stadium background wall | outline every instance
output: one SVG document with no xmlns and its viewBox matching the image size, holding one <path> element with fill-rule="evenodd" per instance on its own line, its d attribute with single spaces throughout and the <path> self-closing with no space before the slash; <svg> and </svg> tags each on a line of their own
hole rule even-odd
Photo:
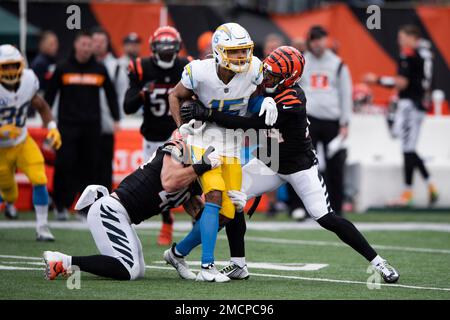
<svg viewBox="0 0 450 320">
<path fill-rule="evenodd" d="M 197 55 L 197 37 L 205 31 L 213 30 L 220 24 L 230 21 L 238 22 L 248 30 L 256 44 L 255 54 L 261 55 L 263 41 L 268 33 L 279 33 L 287 39 L 304 36 L 311 25 L 320 23 L 330 31 L 330 40 L 335 42 L 343 59 L 349 66 L 354 82 L 359 82 L 364 72 L 371 71 L 392 75 L 395 71 L 395 60 L 398 52 L 395 29 L 404 24 L 414 23 L 419 26 L 425 38 L 431 40 L 435 61 L 436 74 L 435 85 L 446 93 L 446 97 L 450 96 L 449 68 L 450 64 L 450 43 L 447 38 L 450 28 L 450 7 L 421 5 L 409 9 L 383 8 L 381 16 L 381 30 L 367 30 L 366 25 L 367 14 L 365 8 L 350 7 L 344 4 L 335 4 L 307 12 L 285 15 L 267 15 L 247 10 L 217 6 L 201 6 L 167 5 L 167 23 L 176 27 L 180 30 L 184 43 L 183 54 Z M 78 3 L 81 9 L 81 28 L 89 28 L 96 25 L 102 25 L 111 34 L 113 51 L 121 56 L 121 41 L 126 34 L 133 31 L 138 33 L 145 40 L 160 25 L 162 3 L 100 2 L 93 1 L 86 3 Z M 60 40 L 60 58 L 67 57 L 76 31 L 65 28 L 67 19 L 66 8 L 70 3 L 28 1 L 28 38 L 29 47 L 28 58 L 32 58 L 36 52 L 37 34 L 42 30 L 55 30 Z M 18 45 L 19 39 L 18 34 L 19 26 L 17 2 L 3 1 L 0 5 L 0 43 L 11 42 Z M 390 90 L 376 88 L 374 91 L 375 103 L 385 104 L 391 94 Z M 143 55 L 149 54 L 149 47 L 144 45 Z"/>
</svg>

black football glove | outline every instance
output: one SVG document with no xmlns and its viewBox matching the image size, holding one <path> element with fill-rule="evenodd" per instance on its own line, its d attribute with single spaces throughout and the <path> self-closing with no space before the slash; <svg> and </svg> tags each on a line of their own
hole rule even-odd
<svg viewBox="0 0 450 320">
<path fill-rule="evenodd" d="M 183 122 L 186 123 L 193 119 L 201 121 L 207 121 L 211 114 L 211 109 L 209 109 L 203 106 L 203 105 L 200 101 L 196 100 L 195 100 L 184 102 L 180 109 L 180 115 Z"/>
</svg>

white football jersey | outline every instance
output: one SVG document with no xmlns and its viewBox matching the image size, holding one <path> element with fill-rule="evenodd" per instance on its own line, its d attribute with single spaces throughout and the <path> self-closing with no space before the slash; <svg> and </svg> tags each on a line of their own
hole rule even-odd
<svg viewBox="0 0 450 320">
<path fill-rule="evenodd" d="M 0 137 L 0 148 L 2 148 L 14 146 L 24 141 L 27 134 L 27 130 L 25 126 L 27 117 L 28 107 L 30 106 L 32 98 L 35 96 L 39 88 L 39 81 L 34 72 L 30 69 L 24 69 L 21 77 L 20 84 L 17 91 L 13 91 L 7 90 L 4 86 L 0 84 L 0 126 L 11 124 L 22 129 L 20 135 L 14 139 Z"/>
<path fill-rule="evenodd" d="M 262 63 L 257 57 L 253 56 L 250 68 L 247 72 L 241 73 L 237 73 L 228 84 L 224 84 L 218 77 L 214 59 L 195 60 L 186 65 L 182 74 L 181 83 L 188 89 L 192 90 L 206 107 L 230 114 L 242 116 L 246 114 L 249 98 L 256 89 L 257 85 L 261 83 L 263 78 L 262 71 Z M 213 146 L 220 155 L 230 157 L 239 157 L 242 139 L 240 134 L 231 129 L 226 129 L 219 126 L 215 123 L 208 122 L 202 133 L 195 136 L 189 136 L 188 140 L 188 144 L 203 148 Z"/>
</svg>

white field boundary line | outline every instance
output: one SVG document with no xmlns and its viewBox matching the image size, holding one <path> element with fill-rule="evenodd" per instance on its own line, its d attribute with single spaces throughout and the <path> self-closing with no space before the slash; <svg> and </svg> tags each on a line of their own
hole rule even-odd
<svg viewBox="0 0 450 320">
<path fill-rule="evenodd" d="M 296 276 L 290 276 L 271 274 L 253 273 L 249 273 L 250 275 L 258 277 L 262 277 L 279 278 L 297 280 L 313 281 L 322 282 L 334 283 L 351 284 L 359 284 L 367 286 L 366 282 L 350 280 L 329 279 L 325 278 L 315 278 Z M 427 290 L 438 291 L 445 291 L 450 292 L 450 288 L 430 287 L 416 286 L 396 284 L 390 284 L 380 283 L 381 286 L 388 287 L 393 287 L 409 289 Z M 153 269 L 170 270 L 175 271 L 173 267 L 155 266 L 151 266 L 147 265 L 146 268 L 149 269 Z M 190 269 L 193 271 L 200 271 L 197 269 Z"/>
<path fill-rule="evenodd" d="M 350 280 L 329 279 L 325 278 L 315 278 L 296 276 L 289 276 L 272 274 L 256 273 L 250 273 L 250 275 L 260 277 L 280 278 L 285 279 L 299 280 L 312 281 L 333 283 L 354 284 L 360 284 L 368 286 L 366 282 Z M 409 289 L 426 290 L 439 291 L 445 291 L 450 292 L 450 288 L 431 287 L 417 286 L 406 285 L 396 284 L 386 284 L 380 283 L 381 286 L 390 287 L 404 288 Z M 8 266 L 0 265 L 0 270 L 11 270 L 9 271 L 18 270 L 28 271 L 31 270 L 42 270 L 45 268 L 39 268 L 17 267 Z M 150 265 L 146 265 L 146 269 L 174 270 L 173 267 L 155 266 Z M 25 257 L 16 256 L 0 255 L 0 258 L 13 257 L 17 259 L 19 257 L 22 259 L 27 259 L 31 258 L 32 260 L 41 259 L 37 257 Z M 200 271 L 197 269 L 191 269 L 194 271 Z"/>
<path fill-rule="evenodd" d="M 245 241 L 259 242 L 266 243 L 290 244 L 295 245 L 304 245 L 327 246 L 344 247 L 348 247 L 348 245 L 342 242 L 332 241 L 300 240 L 294 239 L 285 239 L 265 237 L 246 236 Z M 444 249 L 422 248 L 413 247 L 393 246 L 372 244 L 372 247 L 376 249 L 387 250 L 400 251 L 422 253 L 450 254 L 450 249 Z M 140 233 L 148 234 L 152 235 L 156 235 L 159 233 L 155 231 L 140 231 Z M 223 240 L 227 240 L 226 236 L 219 234 L 217 239 Z M 177 236 L 185 236 L 185 233 L 177 232 L 172 233 Z"/>
<path fill-rule="evenodd" d="M 408 222 L 378 223 L 380 222 L 366 222 L 362 223 L 354 223 L 357 228 L 362 231 L 429 231 L 450 233 L 450 223 Z M 309 220 L 301 223 L 295 222 L 275 222 L 253 221 L 247 221 L 247 230 L 264 231 L 304 230 L 322 230 L 319 224 L 314 221 Z M 83 230 L 87 230 L 88 226 L 86 222 L 76 221 L 67 221 L 63 222 L 57 221 L 50 221 L 50 227 L 56 229 Z M 0 221 L 0 229 L 35 228 L 35 221 Z M 146 221 L 136 226 L 138 230 L 159 229 L 161 225 L 161 221 Z M 174 223 L 174 229 L 178 231 L 189 231 L 192 227 L 191 221 L 179 221 Z"/>
</svg>

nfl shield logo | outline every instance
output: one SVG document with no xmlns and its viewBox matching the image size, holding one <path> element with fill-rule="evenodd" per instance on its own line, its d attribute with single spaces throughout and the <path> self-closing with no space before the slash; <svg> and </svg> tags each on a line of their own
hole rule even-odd
<svg viewBox="0 0 450 320">
<path fill-rule="evenodd" d="M 224 88 L 224 92 L 227 93 L 229 92 L 229 88 Z"/>
</svg>

